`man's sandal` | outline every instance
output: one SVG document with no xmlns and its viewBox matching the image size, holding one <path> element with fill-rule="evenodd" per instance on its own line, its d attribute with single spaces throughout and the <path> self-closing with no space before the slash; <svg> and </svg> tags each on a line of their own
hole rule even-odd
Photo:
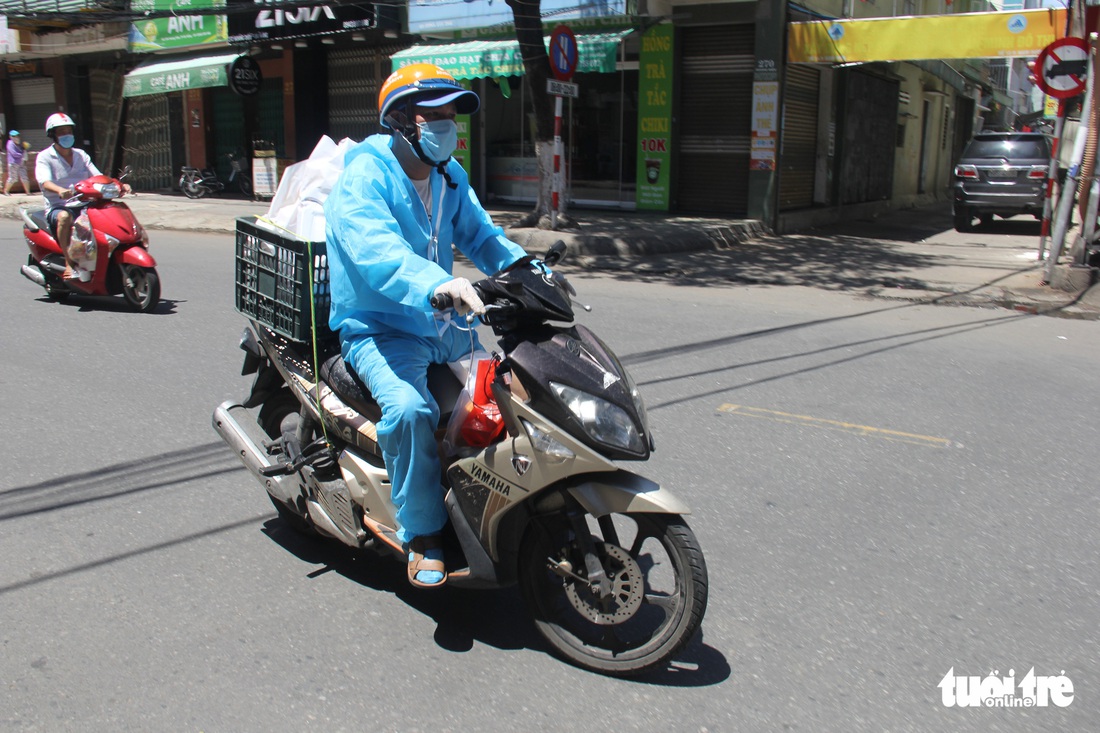
<svg viewBox="0 0 1100 733">
<path fill-rule="evenodd" d="M 408 579 L 413 586 L 425 588 L 442 586 L 446 581 L 446 572 L 443 558 L 442 543 L 439 535 L 426 535 L 412 538 L 408 544 Z"/>
</svg>

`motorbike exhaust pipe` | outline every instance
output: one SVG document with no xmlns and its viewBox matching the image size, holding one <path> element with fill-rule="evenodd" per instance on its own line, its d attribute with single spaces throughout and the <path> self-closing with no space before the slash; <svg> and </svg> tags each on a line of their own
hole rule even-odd
<svg viewBox="0 0 1100 733">
<path fill-rule="evenodd" d="M 21 266 L 21 272 L 27 279 L 44 288 L 46 287 L 46 281 L 44 275 L 39 268 L 26 265 Z"/>
<path fill-rule="evenodd" d="M 261 470 L 276 465 L 263 447 L 264 443 L 270 440 L 243 406 L 233 401 L 226 401 L 217 407 L 212 416 L 213 428 L 235 452 L 244 465 L 265 488 L 273 496 L 288 504 L 292 504 L 299 494 L 296 476 L 267 477 L 262 474 Z"/>
</svg>

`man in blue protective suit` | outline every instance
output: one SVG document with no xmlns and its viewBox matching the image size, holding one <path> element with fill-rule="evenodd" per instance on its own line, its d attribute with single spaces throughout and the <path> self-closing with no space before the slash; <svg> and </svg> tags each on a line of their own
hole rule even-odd
<svg viewBox="0 0 1100 733">
<path fill-rule="evenodd" d="M 456 114 L 472 114 L 480 108 L 479 98 L 434 64 L 415 64 L 395 71 L 384 83 L 379 96 L 380 123 L 393 133 L 370 136 L 347 153 L 344 170 L 324 206 L 331 289 L 330 327 L 340 335 L 343 356 L 367 386 L 383 411 L 376 432 L 391 482 L 401 540 L 407 549 L 409 582 L 422 588 L 442 585 L 447 579 L 439 533 L 447 520 L 435 434 L 441 411 L 427 389 L 428 364 L 458 361 L 476 346 L 476 338 L 461 319 L 455 322 L 433 311 L 429 300 L 438 293 L 451 296 L 457 314 L 484 313 L 484 306 L 467 279 L 453 277 L 452 243 L 486 274 L 498 271 L 526 254 L 492 222 L 469 186 L 466 171 L 450 157 L 457 144 Z"/>
</svg>

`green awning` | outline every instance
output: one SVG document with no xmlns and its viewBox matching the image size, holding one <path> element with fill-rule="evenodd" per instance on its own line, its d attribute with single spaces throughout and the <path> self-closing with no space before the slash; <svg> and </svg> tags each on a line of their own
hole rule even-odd
<svg viewBox="0 0 1100 733">
<path fill-rule="evenodd" d="M 125 76 L 123 96 L 128 98 L 138 96 L 182 91 L 188 89 L 228 86 L 227 66 L 240 55 L 238 52 L 218 55 L 168 59 L 154 58 L 144 61 Z"/>
<path fill-rule="evenodd" d="M 523 75 L 524 71 L 518 40 L 500 40 L 496 41 L 475 41 L 436 45 L 416 45 L 394 54 L 391 58 L 395 69 L 415 63 L 433 63 L 441 67 L 458 79 L 517 76 Z M 577 73 L 610 73 L 615 71 L 619 45 L 623 38 L 634 30 L 627 29 L 608 33 L 576 34 L 578 45 L 578 64 Z M 544 36 L 544 43 L 549 46 L 550 36 Z"/>
</svg>

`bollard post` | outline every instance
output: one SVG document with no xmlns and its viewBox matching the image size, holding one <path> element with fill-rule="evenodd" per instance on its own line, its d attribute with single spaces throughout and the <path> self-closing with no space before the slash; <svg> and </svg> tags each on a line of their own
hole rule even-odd
<svg viewBox="0 0 1100 733">
<path fill-rule="evenodd" d="M 1053 204 L 1053 190 L 1058 171 L 1059 151 L 1062 141 L 1066 112 L 1066 106 L 1064 100 L 1059 100 L 1052 146 L 1051 160 L 1048 172 L 1039 246 L 1037 260 L 1041 262 L 1045 256 L 1046 244 L 1050 234 L 1050 227 Z M 1064 194 L 1064 183 L 1059 191 L 1059 196 Z"/>
</svg>

